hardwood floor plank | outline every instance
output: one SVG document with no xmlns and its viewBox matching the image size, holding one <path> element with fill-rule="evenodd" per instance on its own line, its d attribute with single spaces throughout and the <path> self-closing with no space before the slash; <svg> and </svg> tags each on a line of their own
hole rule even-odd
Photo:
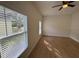
<svg viewBox="0 0 79 59">
<path fill-rule="evenodd" d="M 75 58 L 79 57 L 79 43 L 78 43 L 70 38 L 64 37 L 58 37 L 52 36 L 54 37 L 45 36 L 41 39 L 40 39 L 39 43 L 37 45 L 34 49 L 29 56 L 29 58 Z"/>
</svg>

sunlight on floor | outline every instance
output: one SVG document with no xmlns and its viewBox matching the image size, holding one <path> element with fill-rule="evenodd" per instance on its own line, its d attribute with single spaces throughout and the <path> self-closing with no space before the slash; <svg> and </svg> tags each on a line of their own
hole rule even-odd
<svg viewBox="0 0 79 59">
<path fill-rule="evenodd" d="M 44 39 L 44 43 L 49 51 L 52 51 L 52 47 L 51 49 L 52 45 L 50 43 L 45 40 Z"/>
<path fill-rule="evenodd" d="M 58 49 L 54 48 L 53 48 L 57 57 L 63 57 L 59 54 L 61 54 Z"/>
<path fill-rule="evenodd" d="M 58 53 L 60 53 L 59 50 L 55 49 L 57 48 L 52 48 Z"/>
<path fill-rule="evenodd" d="M 62 57 L 59 53 L 55 52 L 56 56 L 58 57 Z"/>
<path fill-rule="evenodd" d="M 50 45 L 49 44 L 45 39 L 44 42 L 46 45 Z"/>
<path fill-rule="evenodd" d="M 47 47 L 49 51 L 52 51 L 52 48 L 48 46 Z"/>
<path fill-rule="evenodd" d="M 45 40 L 44 39 L 44 44 L 51 47 L 53 46 L 48 42 Z"/>
<path fill-rule="evenodd" d="M 63 57 L 59 54 L 61 54 L 58 49 L 53 47 L 48 41 L 44 40 L 44 44 L 45 44 L 47 48 L 50 52 L 54 52 L 57 57 Z"/>
</svg>

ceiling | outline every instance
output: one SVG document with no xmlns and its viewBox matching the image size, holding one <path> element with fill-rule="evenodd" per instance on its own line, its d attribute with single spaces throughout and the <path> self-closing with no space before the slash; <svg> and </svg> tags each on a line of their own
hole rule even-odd
<svg viewBox="0 0 79 59">
<path fill-rule="evenodd" d="M 42 14 L 44 16 L 59 15 L 64 14 L 71 14 L 75 12 L 79 9 L 79 1 L 76 1 L 71 4 L 75 4 L 76 6 L 72 8 L 70 7 L 66 7 L 68 8 L 63 9 L 60 11 L 57 10 L 61 7 L 52 8 L 52 6 L 62 4 L 62 2 L 60 1 L 35 1 L 34 3 Z"/>
</svg>

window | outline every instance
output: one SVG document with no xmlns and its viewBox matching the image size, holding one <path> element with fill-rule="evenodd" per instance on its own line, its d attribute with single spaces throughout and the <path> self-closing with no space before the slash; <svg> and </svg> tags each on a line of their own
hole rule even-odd
<svg viewBox="0 0 79 59">
<path fill-rule="evenodd" d="M 24 49 L 25 51 L 27 47 L 28 49 L 28 34 L 27 29 L 28 31 L 27 24 L 27 16 L 26 16 L 22 14 L 7 8 L 3 6 L 0 6 L 0 56 L 3 58 L 15 58 L 20 56 L 23 51 L 24 53 Z"/>
<path fill-rule="evenodd" d="M 7 22 L 6 20 L 7 26 L 7 33 L 8 35 L 21 32 L 24 32 L 24 22 L 23 24 L 24 20 L 23 18 L 25 17 L 25 16 L 19 13 L 18 13 L 6 8 L 5 10 L 6 12 L 6 18 Z"/>
<path fill-rule="evenodd" d="M 8 36 L 13 34 L 22 33 L 20 32 L 25 32 L 24 27 L 25 23 L 24 25 L 25 20 L 23 20 L 27 17 L 23 15 L 10 9 L 6 8 L 2 6 L 0 6 L 0 37 L 3 37 Z"/>
<path fill-rule="evenodd" d="M 39 21 L 39 35 L 41 35 L 42 31 L 42 23 L 43 22 Z"/>
</svg>

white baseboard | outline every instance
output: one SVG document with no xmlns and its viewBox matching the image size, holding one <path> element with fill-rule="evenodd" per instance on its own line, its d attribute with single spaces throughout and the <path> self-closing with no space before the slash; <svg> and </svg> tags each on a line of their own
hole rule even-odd
<svg viewBox="0 0 79 59">
<path fill-rule="evenodd" d="M 53 36 L 64 37 L 69 37 L 69 35 L 46 35 L 45 33 L 45 36 Z"/>
<path fill-rule="evenodd" d="M 79 39 L 78 41 L 75 37 L 71 36 L 69 37 L 71 38 L 77 42 L 79 43 Z"/>
<path fill-rule="evenodd" d="M 79 40 L 76 38 L 72 36 L 63 34 L 64 35 L 59 34 L 61 35 L 56 34 L 58 35 L 55 34 L 54 36 L 54 34 L 50 35 L 45 34 L 45 36 L 52 36 L 63 37 L 67 37 L 71 38 L 77 42 L 79 43 Z"/>
</svg>

